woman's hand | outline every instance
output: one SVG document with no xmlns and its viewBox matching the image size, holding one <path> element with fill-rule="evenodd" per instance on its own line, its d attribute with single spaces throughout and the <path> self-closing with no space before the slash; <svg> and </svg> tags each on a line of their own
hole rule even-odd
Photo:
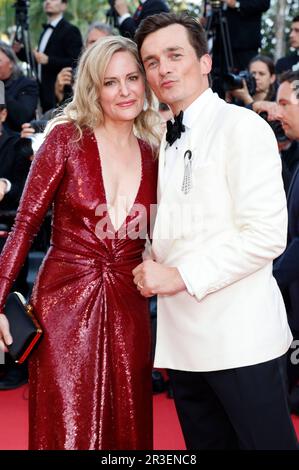
<svg viewBox="0 0 299 470">
<path fill-rule="evenodd" d="M 12 344 L 13 340 L 11 335 L 10 333 L 8 320 L 4 314 L 0 314 L 0 348 L 3 352 L 7 352 L 8 351 L 7 346 L 8 345 Z"/>
</svg>

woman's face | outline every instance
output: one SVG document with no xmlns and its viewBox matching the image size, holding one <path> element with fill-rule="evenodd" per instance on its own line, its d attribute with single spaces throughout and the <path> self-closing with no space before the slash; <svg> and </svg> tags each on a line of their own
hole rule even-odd
<svg viewBox="0 0 299 470">
<path fill-rule="evenodd" d="M 115 52 L 110 61 L 104 75 L 103 87 L 100 92 L 99 100 L 103 111 L 105 120 L 109 119 L 113 121 L 134 121 L 142 110 L 145 98 L 145 88 L 144 79 L 132 54 L 126 51 Z"/>
<path fill-rule="evenodd" d="M 0 50 L 0 80 L 6 80 L 10 77 L 12 73 L 13 65 L 9 58 Z"/>
<path fill-rule="evenodd" d="M 260 61 L 256 61 L 251 64 L 250 65 L 249 70 L 256 80 L 256 91 L 259 92 L 265 92 L 267 93 L 271 84 L 274 83 L 275 79 L 275 75 L 271 75 L 267 65 L 264 62 Z"/>
</svg>

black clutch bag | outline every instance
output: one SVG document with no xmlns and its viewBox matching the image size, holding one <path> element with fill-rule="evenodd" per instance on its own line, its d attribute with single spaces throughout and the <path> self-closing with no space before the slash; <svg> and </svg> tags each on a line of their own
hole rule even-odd
<svg viewBox="0 0 299 470">
<path fill-rule="evenodd" d="M 7 346 L 9 353 L 15 362 L 20 364 L 24 362 L 32 350 L 39 340 L 42 334 L 42 330 L 34 316 L 32 306 L 26 304 L 25 298 L 19 292 L 14 292 L 8 295 L 5 307 L 4 312 L 8 320 L 13 341 L 11 345 Z"/>
</svg>

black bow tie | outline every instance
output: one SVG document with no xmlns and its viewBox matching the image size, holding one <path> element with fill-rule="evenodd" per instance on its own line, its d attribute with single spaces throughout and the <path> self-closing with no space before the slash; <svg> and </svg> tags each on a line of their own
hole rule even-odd
<svg viewBox="0 0 299 470">
<path fill-rule="evenodd" d="M 174 123 L 170 120 L 169 119 L 166 123 L 167 128 L 166 139 L 170 146 L 178 139 L 180 139 L 182 133 L 185 132 L 185 127 L 182 122 L 183 122 L 183 111 L 181 111 L 178 115 L 174 117 Z"/>
<path fill-rule="evenodd" d="M 43 29 L 46 30 L 49 28 L 54 30 L 55 28 L 52 24 L 48 23 L 43 23 L 45 24 L 42 24 Z"/>
</svg>

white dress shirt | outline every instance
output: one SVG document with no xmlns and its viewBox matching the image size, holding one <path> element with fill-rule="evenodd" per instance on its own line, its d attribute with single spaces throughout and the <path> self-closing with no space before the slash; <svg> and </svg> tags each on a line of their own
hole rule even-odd
<svg viewBox="0 0 299 470">
<path fill-rule="evenodd" d="M 186 145 L 188 141 L 188 135 L 194 122 L 196 121 L 200 114 L 204 109 L 210 98 L 213 93 L 209 87 L 184 111 L 183 122 L 184 127 L 185 125 L 185 132 L 181 135 L 180 139 L 177 139 L 171 147 L 167 143 L 165 155 L 164 182 L 164 186 L 171 175 L 172 170 L 176 164 L 177 158 L 183 158 L 184 153 L 186 149 Z"/>
<path fill-rule="evenodd" d="M 181 135 L 180 139 L 177 139 L 170 147 L 167 143 L 165 154 L 164 180 L 163 182 L 165 187 L 178 158 L 183 158 L 184 152 L 186 151 L 188 139 L 188 135 L 190 132 L 193 124 L 204 110 L 205 107 L 213 94 L 212 90 L 208 88 L 184 111 L 183 124 L 185 127 L 185 132 Z M 178 269 L 190 295 L 195 295 L 188 280 L 188 274 L 181 266 Z"/>
</svg>

